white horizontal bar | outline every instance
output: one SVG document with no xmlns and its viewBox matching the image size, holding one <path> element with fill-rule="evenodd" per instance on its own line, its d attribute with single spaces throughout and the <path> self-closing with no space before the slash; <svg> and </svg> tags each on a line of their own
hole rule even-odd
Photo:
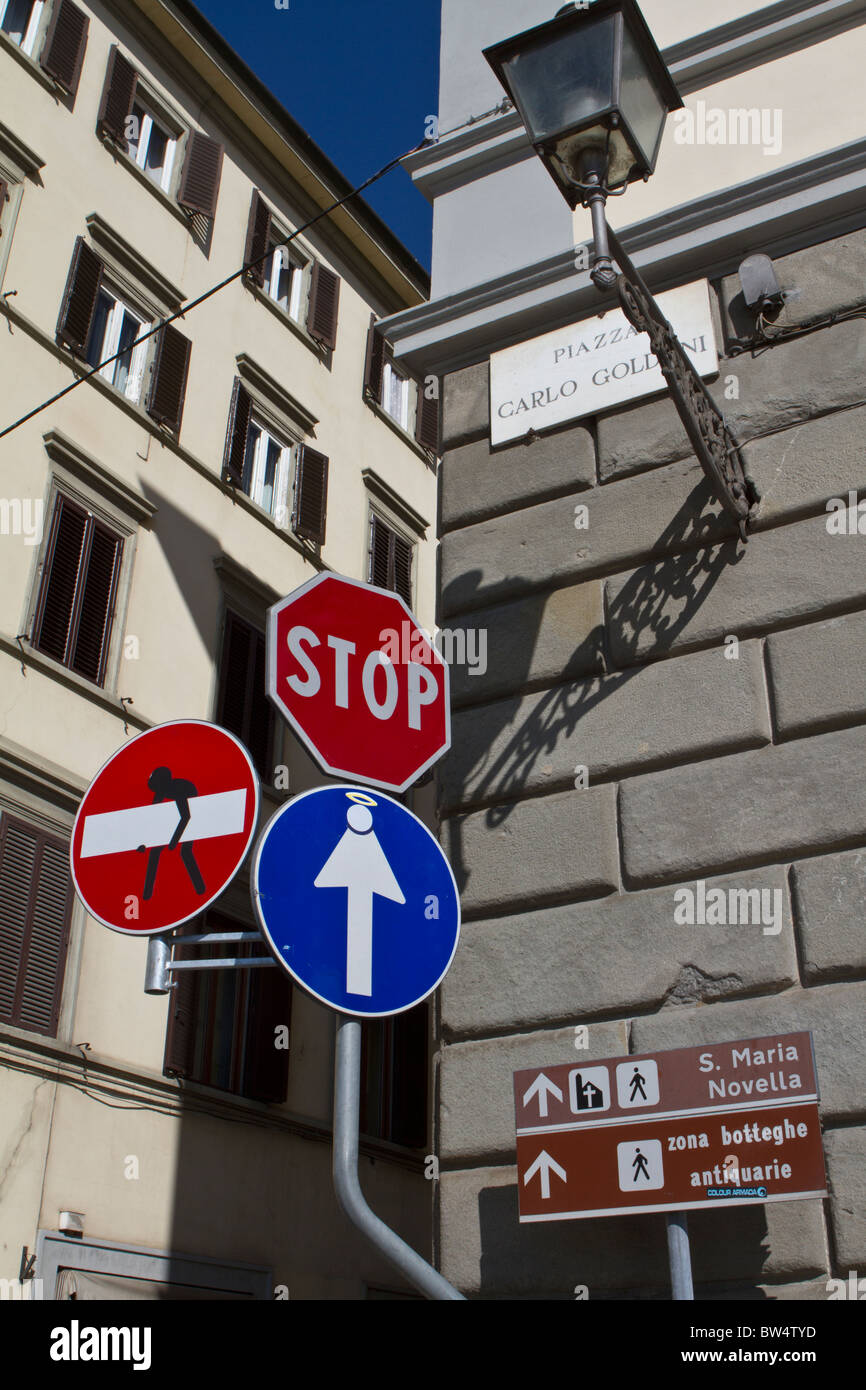
<svg viewBox="0 0 866 1390">
<path fill-rule="evenodd" d="M 159 803 L 88 816 L 85 820 L 81 851 L 81 858 L 124 852 L 143 847 L 167 846 L 177 827 L 179 814 L 175 801 Z M 189 798 L 190 820 L 181 837 L 181 842 L 192 842 L 239 833 L 244 827 L 247 791 L 242 789 Z"/>
</svg>

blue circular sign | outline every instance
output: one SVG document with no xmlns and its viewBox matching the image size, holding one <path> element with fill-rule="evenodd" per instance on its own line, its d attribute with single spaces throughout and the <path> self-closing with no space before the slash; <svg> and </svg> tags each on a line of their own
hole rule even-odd
<svg viewBox="0 0 866 1390">
<path fill-rule="evenodd" d="M 317 999 L 342 1012 L 368 1018 L 403 1012 L 423 1000 L 437 987 L 451 964 L 459 938 L 460 915 L 459 897 L 452 870 L 438 842 L 419 818 L 388 796 L 351 785 L 319 787 L 293 798 L 274 815 L 262 833 L 255 854 L 251 878 L 253 904 L 263 932 L 277 958 L 295 980 Z"/>
</svg>

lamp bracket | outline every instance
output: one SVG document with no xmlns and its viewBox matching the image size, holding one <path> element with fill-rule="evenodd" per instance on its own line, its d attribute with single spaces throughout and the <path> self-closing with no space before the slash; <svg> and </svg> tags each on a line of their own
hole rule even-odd
<svg viewBox="0 0 866 1390">
<path fill-rule="evenodd" d="M 687 356 L 674 330 L 660 309 L 655 299 L 605 219 L 607 240 L 620 271 L 616 283 L 622 309 L 631 324 L 641 333 L 647 333 L 678 413 L 699 461 L 721 505 L 737 522 L 741 538 L 746 542 L 754 508 L 761 499 L 753 481 L 746 472 L 739 445 L 703 381 Z"/>
</svg>

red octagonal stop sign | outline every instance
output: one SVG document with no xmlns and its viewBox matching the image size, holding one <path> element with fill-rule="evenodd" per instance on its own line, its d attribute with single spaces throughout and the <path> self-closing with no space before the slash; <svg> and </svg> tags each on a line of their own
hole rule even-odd
<svg viewBox="0 0 866 1390">
<path fill-rule="evenodd" d="M 326 573 L 311 580 L 268 610 L 267 687 L 269 696 L 326 772 L 399 792 L 414 783 L 450 746 L 449 668 L 423 632 L 403 600 L 393 592 Z"/>
</svg>

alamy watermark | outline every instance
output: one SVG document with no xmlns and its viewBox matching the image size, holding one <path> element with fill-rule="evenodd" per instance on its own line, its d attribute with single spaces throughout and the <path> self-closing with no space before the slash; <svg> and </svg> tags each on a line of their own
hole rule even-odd
<svg viewBox="0 0 866 1390">
<path fill-rule="evenodd" d="M 422 627 L 415 628 L 408 620 L 401 623 L 401 629 L 383 629 L 378 635 L 382 653 L 394 664 L 430 664 L 430 646 L 434 647 L 449 666 L 466 665 L 468 675 L 483 675 L 487 669 L 487 630 L 470 628 L 450 629 L 437 629 L 432 636 Z"/>
<path fill-rule="evenodd" d="M 687 107 L 674 113 L 674 141 L 679 144 L 698 145 L 747 145 L 762 146 L 765 157 L 781 154 L 783 114 L 781 108 L 721 108 L 708 106 L 706 101 L 699 99 L 693 110 Z"/>
<path fill-rule="evenodd" d="M 42 540 L 44 515 L 44 503 L 42 498 L 0 498 L 0 536 L 23 536 L 25 545 L 31 546 L 38 545 Z"/>
<path fill-rule="evenodd" d="M 781 933 L 783 921 L 783 894 L 780 888 L 707 888 L 706 880 L 697 880 L 694 889 L 687 886 L 674 891 L 674 920 L 677 925 L 751 925 L 762 926 L 764 935 L 776 936 Z"/>
</svg>

